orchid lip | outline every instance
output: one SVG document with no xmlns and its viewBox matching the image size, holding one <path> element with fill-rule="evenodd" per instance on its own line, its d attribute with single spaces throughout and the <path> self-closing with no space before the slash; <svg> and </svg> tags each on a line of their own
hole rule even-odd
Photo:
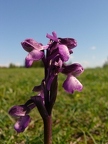
<svg viewBox="0 0 108 144">
<path fill-rule="evenodd" d="M 73 93 L 75 91 L 80 91 L 78 92 L 82 91 L 83 86 L 82 85 L 76 78 L 77 77 L 75 77 L 71 75 L 71 77 L 69 74 L 63 84 L 63 88 L 69 93 Z"/>
<path fill-rule="evenodd" d="M 14 127 L 15 129 L 18 133 L 23 132 L 30 122 L 31 121 L 29 116 L 27 114 L 26 116 L 20 117 L 16 123 L 15 123 Z"/>
</svg>

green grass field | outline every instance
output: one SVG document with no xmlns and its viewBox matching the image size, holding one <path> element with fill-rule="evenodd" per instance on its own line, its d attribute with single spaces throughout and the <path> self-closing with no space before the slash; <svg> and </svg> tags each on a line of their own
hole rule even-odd
<svg viewBox="0 0 108 144">
<path fill-rule="evenodd" d="M 80 76 L 78 78 L 84 86 L 83 92 L 76 92 L 72 95 L 73 94 L 67 94 L 62 87 L 62 84 L 65 79 L 65 76 L 61 74 L 59 76 L 59 80 L 58 95 L 54 107 L 52 116 L 53 118 L 53 144 L 108 144 L 108 68 L 103 69 L 101 68 L 97 68 L 93 69 L 86 69 L 84 73 Z M 37 94 L 32 92 L 32 88 L 36 85 L 40 84 L 43 77 L 43 68 L 38 68 L 34 69 L 34 68 L 29 69 L 23 68 L 13 68 L 9 69 L 0 69 L 0 144 L 43 144 L 43 125 L 42 120 L 36 108 L 30 113 L 32 120 L 29 126 L 23 133 L 17 134 L 13 127 L 15 121 L 8 115 L 8 111 L 11 106 L 18 104 L 22 104 L 26 102 L 30 96 Z"/>
</svg>

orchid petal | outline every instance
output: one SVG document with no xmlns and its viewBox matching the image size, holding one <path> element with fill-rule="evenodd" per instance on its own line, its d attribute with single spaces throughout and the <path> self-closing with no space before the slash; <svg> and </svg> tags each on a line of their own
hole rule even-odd
<svg viewBox="0 0 108 144">
<path fill-rule="evenodd" d="M 25 59 L 25 65 L 27 68 L 31 66 L 33 64 L 33 60 Z"/>
<path fill-rule="evenodd" d="M 68 50 L 67 46 L 63 45 L 59 45 L 58 47 L 60 56 L 61 58 L 64 62 L 68 61 L 68 60 L 70 56 L 69 50 Z"/>
<path fill-rule="evenodd" d="M 9 113 L 10 115 L 15 117 L 16 116 L 25 116 L 27 108 L 25 107 L 27 106 L 21 105 L 15 105 L 17 106 L 13 106 L 9 111 Z"/>
<path fill-rule="evenodd" d="M 52 35 L 49 34 L 46 35 L 46 37 L 56 42 L 58 42 L 57 34 L 55 32 L 52 32 Z M 52 36 L 53 35 L 53 36 Z"/>
<path fill-rule="evenodd" d="M 33 39 L 26 39 L 25 41 L 21 42 L 21 44 L 25 51 L 30 52 L 34 49 L 41 50 L 43 50 L 43 48 L 42 44 L 41 44 L 37 42 Z"/>
<path fill-rule="evenodd" d="M 30 121 L 30 116 L 29 115 L 25 115 L 27 116 L 20 117 L 16 123 L 15 123 L 14 127 L 15 129 L 18 133 L 23 132 L 30 122 L 31 120 Z"/>
<path fill-rule="evenodd" d="M 65 75 L 70 74 L 74 75 L 72 76 L 77 76 L 81 74 L 81 72 L 82 74 L 84 70 L 82 66 L 78 63 L 74 63 L 70 65 L 63 65 L 62 73 L 67 74 Z"/>
<path fill-rule="evenodd" d="M 65 80 L 63 84 L 63 88 L 69 93 L 73 93 L 75 91 L 81 91 L 83 87 L 81 83 L 73 76 L 71 75 L 72 76 L 69 75 L 66 80 Z"/>
<path fill-rule="evenodd" d="M 58 39 L 57 36 L 56 32 L 53 31 L 52 34 L 55 39 Z"/>
<path fill-rule="evenodd" d="M 60 43 L 65 45 L 70 49 L 71 49 L 77 46 L 77 41 L 75 39 L 71 38 L 58 38 L 60 39 Z"/>
<path fill-rule="evenodd" d="M 32 65 L 33 61 L 37 61 L 43 58 L 44 54 L 43 51 L 34 50 L 30 52 L 27 56 L 25 60 L 26 67 L 30 67 Z"/>
</svg>

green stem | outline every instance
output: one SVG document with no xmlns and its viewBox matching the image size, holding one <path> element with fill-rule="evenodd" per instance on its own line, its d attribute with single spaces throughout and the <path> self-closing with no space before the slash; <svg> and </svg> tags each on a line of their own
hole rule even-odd
<svg viewBox="0 0 108 144">
<path fill-rule="evenodd" d="M 52 118 L 53 117 L 49 116 L 43 119 L 44 123 L 44 144 L 52 144 Z"/>
</svg>

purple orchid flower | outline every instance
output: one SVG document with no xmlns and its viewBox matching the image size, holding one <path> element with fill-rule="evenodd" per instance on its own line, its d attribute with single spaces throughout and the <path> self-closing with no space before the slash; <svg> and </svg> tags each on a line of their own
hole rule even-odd
<svg viewBox="0 0 108 144">
<path fill-rule="evenodd" d="M 67 75 L 67 77 L 63 84 L 63 88 L 69 93 L 73 93 L 75 90 L 80 91 L 82 90 L 83 86 L 76 78 L 76 76 L 81 75 L 79 74 L 83 73 L 84 70 L 82 66 L 78 63 L 73 63 L 75 64 L 68 65 L 66 66 L 64 65 L 62 72 L 63 73 Z"/>
<path fill-rule="evenodd" d="M 39 43 L 32 39 L 26 39 L 25 41 L 21 42 L 23 49 L 30 53 L 26 56 L 25 63 L 26 67 L 30 67 L 34 61 L 37 61 L 41 59 L 46 56 L 45 55 L 44 50 L 49 49 L 50 53 L 51 60 L 55 54 L 55 56 L 59 55 L 63 62 L 65 62 L 69 60 L 70 54 L 71 52 L 72 54 L 72 50 L 71 49 L 75 47 L 77 44 L 76 40 L 75 40 L 71 38 L 57 38 L 57 34 L 54 32 L 52 32 L 52 36 L 48 34 L 45 36 L 50 39 L 51 42 L 48 45 L 44 46 L 40 43 Z M 53 43 L 55 42 L 55 44 Z M 54 44 L 54 47 L 53 45 Z"/>
<path fill-rule="evenodd" d="M 28 126 L 31 120 L 29 115 L 28 114 L 35 106 L 35 104 L 31 101 L 33 100 L 29 100 L 23 105 L 18 105 L 14 106 L 9 110 L 9 114 L 16 119 L 17 119 L 17 121 L 14 126 L 14 129 L 19 133 L 24 131 L 27 126 Z"/>
<path fill-rule="evenodd" d="M 26 114 L 28 110 L 27 106 L 23 105 L 18 105 L 20 106 L 14 106 L 9 110 L 9 114 L 14 117 L 17 118 L 17 122 L 15 123 L 14 128 L 18 133 L 23 132 L 30 122 L 31 120 L 30 121 L 30 116 Z"/>
<path fill-rule="evenodd" d="M 42 117 L 43 118 L 47 116 L 48 116 L 48 114 L 45 108 L 43 98 L 40 96 L 33 96 L 23 105 L 18 105 L 14 106 L 9 110 L 9 114 L 14 118 L 17 119 L 17 120 L 14 126 L 14 129 L 19 133 L 24 131 L 31 121 L 30 116 L 28 115 L 32 109 L 36 107 L 38 108 L 40 113 Z"/>
<path fill-rule="evenodd" d="M 21 44 L 24 49 L 24 50 L 28 52 L 28 54 L 25 60 L 25 63 L 26 67 L 30 67 L 34 61 L 37 61 L 41 59 L 44 65 L 44 70 L 45 74 L 39 86 L 34 86 L 33 91 L 36 92 L 36 95 L 31 97 L 24 105 L 20 105 L 14 106 L 9 110 L 9 114 L 14 117 L 18 119 L 14 127 L 17 132 L 23 132 L 25 129 L 29 124 L 31 120 L 29 114 L 30 111 L 36 106 L 44 122 L 44 126 L 46 123 L 46 119 L 51 117 L 52 109 L 55 102 L 57 94 L 58 81 L 58 74 L 61 73 L 67 75 L 66 79 L 63 83 L 63 87 L 68 93 L 72 93 L 75 91 L 81 91 L 83 87 L 83 86 L 78 80 L 76 77 L 80 75 L 84 70 L 82 66 L 78 63 L 76 63 L 69 65 L 65 65 L 65 64 L 69 59 L 71 53 L 73 53 L 73 48 L 77 46 L 77 43 L 75 39 L 71 38 L 58 38 L 56 33 L 52 31 L 52 35 L 48 34 L 45 36 L 50 39 L 47 45 L 45 46 L 44 46 L 40 43 L 39 43 L 32 39 L 27 39 L 21 43 Z M 48 125 L 48 123 L 46 127 L 45 125 L 45 129 Z"/>
<path fill-rule="evenodd" d="M 52 32 L 52 36 L 48 34 L 47 33 L 46 37 L 49 38 L 52 43 L 51 43 L 49 47 L 53 47 L 50 49 L 51 52 L 55 50 L 56 49 L 58 49 L 58 54 L 59 54 L 61 58 L 64 62 L 69 60 L 70 54 L 72 53 L 72 49 L 77 46 L 77 43 L 75 39 L 71 38 L 57 38 L 57 34 L 54 32 Z"/>
<path fill-rule="evenodd" d="M 26 49 L 27 53 L 28 51 L 29 53 L 26 58 L 25 61 L 25 63 L 26 67 L 30 67 L 34 61 L 37 61 L 43 58 L 44 56 L 44 50 L 47 49 L 48 46 L 44 46 L 40 43 L 39 43 L 32 39 L 26 39 L 25 41 L 21 42 L 21 44 L 25 51 Z"/>
</svg>

